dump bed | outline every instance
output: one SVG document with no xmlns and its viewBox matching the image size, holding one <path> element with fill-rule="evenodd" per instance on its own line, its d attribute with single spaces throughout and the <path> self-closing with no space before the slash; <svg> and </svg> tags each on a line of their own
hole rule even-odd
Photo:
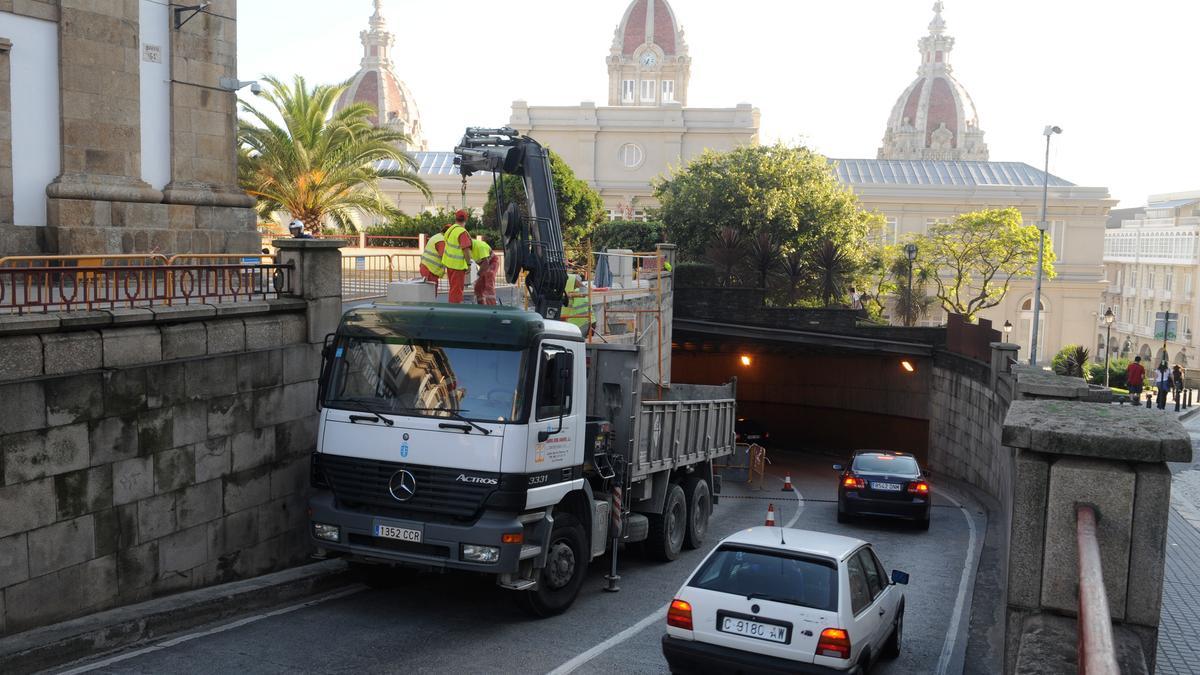
<svg viewBox="0 0 1200 675">
<path fill-rule="evenodd" d="M 690 385 L 675 383 L 659 397 L 657 384 L 646 382 L 639 368 L 639 354 L 637 345 L 592 344 L 588 346 L 588 415 L 603 418 L 612 423 L 613 449 L 625 457 L 631 468 L 631 478 L 636 479 L 651 473 L 705 461 L 732 453 L 735 442 L 736 396 L 735 383 L 719 386 Z"/>
</svg>

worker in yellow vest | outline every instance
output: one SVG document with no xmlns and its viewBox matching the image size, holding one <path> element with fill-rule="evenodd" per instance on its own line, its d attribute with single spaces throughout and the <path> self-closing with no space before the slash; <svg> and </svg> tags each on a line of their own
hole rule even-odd
<svg viewBox="0 0 1200 675">
<path fill-rule="evenodd" d="M 438 233 L 429 238 L 421 256 L 420 267 L 420 274 L 425 281 L 436 285 L 440 279 L 445 276 L 446 269 L 442 262 L 442 252 L 438 245 L 443 245 L 445 240 L 444 234 Z"/>
<path fill-rule="evenodd" d="M 594 315 L 587 292 L 579 290 L 580 282 L 578 274 L 569 274 L 566 284 L 563 307 L 560 315 L 561 319 L 579 327 L 583 336 L 587 338 L 594 322 Z"/>
<path fill-rule="evenodd" d="M 478 275 L 474 287 L 474 291 L 477 304 L 484 305 L 497 305 L 496 290 L 496 277 L 498 269 L 498 259 L 490 245 L 481 239 L 477 239 L 472 242 L 471 258 L 478 266 Z"/>
<path fill-rule="evenodd" d="M 442 257 L 441 262 L 445 269 L 450 288 L 449 293 L 449 302 L 455 304 L 461 304 L 464 297 L 464 288 L 469 264 L 467 255 L 472 249 L 472 240 L 465 226 L 468 216 L 466 210 L 458 210 L 455 215 L 455 223 L 448 225 L 445 234 L 445 239 L 441 244 Z"/>
</svg>

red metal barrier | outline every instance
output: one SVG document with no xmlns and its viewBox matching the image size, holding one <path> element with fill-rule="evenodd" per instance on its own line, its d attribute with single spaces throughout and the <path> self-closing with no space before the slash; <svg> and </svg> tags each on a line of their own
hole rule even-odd
<svg viewBox="0 0 1200 675">
<path fill-rule="evenodd" d="M 1078 675 L 1121 675 L 1116 662 L 1109 607 L 1106 595 L 1096 531 L 1096 513 L 1090 505 L 1081 504 L 1076 507 L 1077 519 L 1077 543 L 1079 567 L 1078 656 Z"/>
<path fill-rule="evenodd" d="M 101 309 L 215 302 L 228 302 L 272 298 L 291 291 L 293 265 L 246 263 L 240 264 L 153 265 L 111 267 L 32 267 L 0 270 L 0 313 L 20 313 Z"/>
</svg>

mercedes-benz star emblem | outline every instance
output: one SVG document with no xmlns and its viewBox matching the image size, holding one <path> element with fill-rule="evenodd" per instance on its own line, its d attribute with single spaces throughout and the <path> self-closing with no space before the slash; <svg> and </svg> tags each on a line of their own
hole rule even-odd
<svg viewBox="0 0 1200 675">
<path fill-rule="evenodd" d="M 389 492 L 394 499 L 401 502 L 406 502 L 413 498 L 416 492 L 416 480 L 414 475 L 410 472 L 406 470 L 398 470 L 389 478 L 388 488 Z"/>
</svg>

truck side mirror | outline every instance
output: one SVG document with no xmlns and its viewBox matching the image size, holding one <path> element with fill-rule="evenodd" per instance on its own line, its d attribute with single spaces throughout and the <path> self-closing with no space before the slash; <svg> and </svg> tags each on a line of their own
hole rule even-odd
<svg viewBox="0 0 1200 675">
<path fill-rule="evenodd" d="M 322 360 L 320 368 L 317 395 L 317 409 L 320 410 L 328 389 L 331 370 L 334 357 L 334 345 L 336 341 L 336 335 L 332 333 L 325 335 L 324 343 L 321 350 L 321 354 Z"/>
</svg>

